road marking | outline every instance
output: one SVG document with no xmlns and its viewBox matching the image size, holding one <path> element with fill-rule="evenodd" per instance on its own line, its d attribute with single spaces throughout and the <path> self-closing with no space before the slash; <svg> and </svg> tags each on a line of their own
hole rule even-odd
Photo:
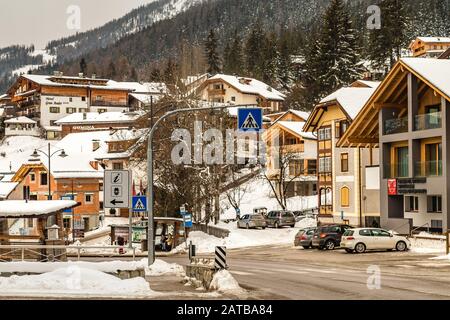
<svg viewBox="0 0 450 320">
<path fill-rule="evenodd" d="M 245 276 L 255 275 L 252 273 L 244 272 L 240 271 L 229 271 L 233 274 Z"/>
</svg>

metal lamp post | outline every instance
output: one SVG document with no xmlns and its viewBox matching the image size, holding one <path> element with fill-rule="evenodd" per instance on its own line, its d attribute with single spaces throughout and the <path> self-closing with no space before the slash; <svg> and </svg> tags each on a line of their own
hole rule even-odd
<svg viewBox="0 0 450 320">
<path fill-rule="evenodd" d="M 148 230 L 147 234 L 148 244 L 148 265 L 150 266 L 154 263 L 155 259 L 154 227 L 154 222 L 153 183 L 153 136 L 159 124 L 160 123 L 167 118 L 176 114 L 203 111 L 212 110 L 210 111 L 218 110 L 222 110 L 230 108 L 241 107 L 246 107 L 250 105 L 227 105 L 225 106 L 193 108 L 178 109 L 168 112 L 158 119 L 151 128 L 148 137 L 147 160 L 148 191 L 147 193 L 148 215 Z"/>
<path fill-rule="evenodd" d="M 41 150 L 35 149 L 32 155 L 30 156 L 36 159 L 40 157 L 39 153 L 41 153 L 48 158 L 47 178 L 48 188 L 48 200 L 52 200 L 51 189 L 51 177 L 50 179 L 51 173 L 51 158 L 59 152 L 60 152 L 59 157 L 64 158 L 68 156 L 65 152 L 64 149 L 59 149 L 52 153 L 51 152 L 51 146 L 49 142 L 48 145 L 48 151 L 47 153 Z"/>
</svg>

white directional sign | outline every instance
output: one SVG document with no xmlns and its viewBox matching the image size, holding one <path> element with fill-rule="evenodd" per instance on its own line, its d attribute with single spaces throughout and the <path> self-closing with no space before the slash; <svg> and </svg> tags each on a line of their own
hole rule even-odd
<svg viewBox="0 0 450 320">
<path fill-rule="evenodd" d="M 129 171 L 125 170 L 105 170 L 104 175 L 104 203 L 105 207 L 110 208 L 130 208 L 130 187 L 131 175 Z"/>
</svg>

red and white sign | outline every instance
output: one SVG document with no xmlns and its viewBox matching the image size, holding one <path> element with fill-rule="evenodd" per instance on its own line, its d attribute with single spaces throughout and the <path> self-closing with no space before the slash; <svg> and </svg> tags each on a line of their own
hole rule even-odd
<svg viewBox="0 0 450 320">
<path fill-rule="evenodd" d="M 395 179 L 389 179 L 388 182 L 388 195 L 394 196 L 392 195 L 397 195 L 397 180 Z"/>
</svg>

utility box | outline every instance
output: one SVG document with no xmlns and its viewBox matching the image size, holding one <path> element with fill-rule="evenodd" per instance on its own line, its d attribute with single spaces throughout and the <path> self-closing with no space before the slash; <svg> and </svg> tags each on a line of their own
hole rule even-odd
<svg viewBox="0 0 450 320">
<path fill-rule="evenodd" d="M 53 241 L 55 240 L 59 240 L 59 233 L 60 227 L 56 225 L 54 225 L 52 226 L 47 228 L 47 240 Z"/>
</svg>

